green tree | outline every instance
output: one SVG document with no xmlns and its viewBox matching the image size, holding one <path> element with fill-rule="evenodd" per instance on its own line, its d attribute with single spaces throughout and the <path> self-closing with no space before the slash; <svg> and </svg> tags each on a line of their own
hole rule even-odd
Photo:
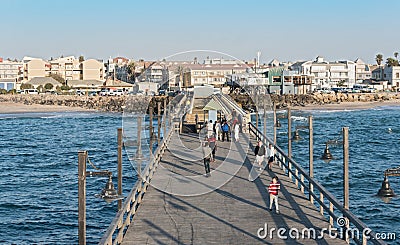
<svg viewBox="0 0 400 245">
<path fill-rule="evenodd" d="M 127 72 L 129 76 L 129 80 L 131 80 L 132 77 L 134 81 L 135 80 L 135 76 L 136 64 L 134 61 L 131 61 L 127 66 Z"/>
<path fill-rule="evenodd" d="M 64 85 L 65 85 L 65 79 L 62 77 L 60 75 L 51 73 L 50 75 L 49 73 L 49 77 L 53 78 L 54 79 Z"/>
<path fill-rule="evenodd" d="M 380 66 L 383 60 L 383 55 L 381 54 L 377 54 L 375 59 L 377 64 Z"/>
<path fill-rule="evenodd" d="M 45 90 L 43 86 L 44 85 L 39 85 L 37 88 L 38 92 L 41 93 L 45 92 Z"/>
<path fill-rule="evenodd" d="M 83 62 L 85 59 L 83 55 L 79 56 L 79 62 Z"/>
<path fill-rule="evenodd" d="M 7 92 L 7 90 L 5 89 L 0 89 L 0 94 L 6 94 Z"/>
<path fill-rule="evenodd" d="M 176 67 L 175 74 L 178 74 L 179 75 L 179 79 L 183 87 L 187 87 L 186 84 L 183 84 L 183 80 L 184 68 L 182 65 L 179 65 Z"/>
<path fill-rule="evenodd" d="M 399 61 L 396 59 L 389 57 L 388 59 L 387 57 L 386 64 L 386 65 L 390 67 L 393 66 L 399 66 Z"/>
<path fill-rule="evenodd" d="M 337 82 L 337 86 L 340 87 L 344 86 L 345 80 L 340 80 L 342 81 Z"/>
<path fill-rule="evenodd" d="M 9 94 L 17 94 L 16 89 L 12 89 L 6 92 Z"/>
<path fill-rule="evenodd" d="M 32 89 L 35 87 L 31 84 L 27 83 L 22 83 L 20 87 L 21 90 L 28 89 Z"/>
<path fill-rule="evenodd" d="M 54 85 L 50 83 L 46 83 L 44 87 L 46 90 L 52 90 L 54 86 L 52 86 Z"/>
</svg>

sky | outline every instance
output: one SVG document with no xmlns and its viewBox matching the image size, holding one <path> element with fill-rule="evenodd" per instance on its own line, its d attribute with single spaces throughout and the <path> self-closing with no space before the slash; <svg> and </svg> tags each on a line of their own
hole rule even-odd
<svg viewBox="0 0 400 245">
<path fill-rule="evenodd" d="M 0 0 L 0 57 L 21 59 L 25 56 L 45 58 L 73 55 L 88 58 L 106 59 L 110 57 L 122 56 L 135 59 L 160 60 L 176 53 L 191 50 L 214 50 L 242 60 L 251 60 L 256 57 L 257 51 L 261 51 L 260 62 L 267 63 L 274 58 L 283 61 L 313 60 L 319 55 L 328 60 L 353 60 L 360 58 L 369 63 L 375 63 L 376 53 L 382 53 L 385 58 L 392 56 L 394 52 L 400 51 L 400 33 L 398 25 L 400 1 L 394 0 L 379 1 L 369 0 L 273 0 L 251 0 L 247 1 L 229 0 L 200 0 L 196 1 L 164 0 L 131 0 L 108 1 L 98 0 L 69 0 L 65 1 L 47 0 Z M 216 58 L 221 55 L 215 53 Z"/>
</svg>

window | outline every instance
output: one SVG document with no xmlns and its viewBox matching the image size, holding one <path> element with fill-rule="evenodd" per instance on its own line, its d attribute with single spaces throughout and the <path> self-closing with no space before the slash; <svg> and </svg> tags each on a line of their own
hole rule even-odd
<svg viewBox="0 0 400 245">
<path fill-rule="evenodd" d="M 400 78 L 400 75 L 397 71 L 396 76 L 396 78 Z"/>
</svg>

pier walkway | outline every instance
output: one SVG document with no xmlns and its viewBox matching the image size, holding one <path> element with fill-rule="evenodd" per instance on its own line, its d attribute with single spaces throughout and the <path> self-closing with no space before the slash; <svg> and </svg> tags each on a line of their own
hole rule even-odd
<svg viewBox="0 0 400 245">
<path fill-rule="evenodd" d="M 214 178 L 218 178 L 219 165 L 226 159 L 230 151 L 235 151 L 234 156 L 241 155 L 246 159 L 237 173 L 224 185 L 220 188 L 205 194 L 197 196 L 176 196 L 160 191 L 150 186 L 136 214 L 123 239 L 122 244 L 264 244 L 346 244 L 342 239 L 330 239 L 327 235 L 317 241 L 310 239 L 299 240 L 287 239 L 279 239 L 276 231 L 280 228 L 287 228 L 286 237 L 291 228 L 296 228 L 300 231 L 304 228 L 314 228 L 318 231 L 329 228 L 329 223 L 300 191 L 276 164 L 271 172 L 266 170 L 253 182 L 249 181 L 249 177 L 255 158 L 252 149 L 255 143 L 255 139 L 249 139 L 249 134 L 242 134 L 239 142 L 250 142 L 250 148 L 247 152 L 240 146 L 244 145 L 234 142 L 219 142 L 216 157 L 216 162 L 211 164 L 212 170 L 210 178 L 201 176 L 205 183 L 212 182 Z M 203 161 L 192 162 L 175 157 L 170 151 L 166 150 L 161 159 L 160 165 L 180 175 L 202 175 L 204 171 Z M 279 177 L 281 184 L 281 191 L 279 195 L 280 215 L 269 211 L 269 198 L 267 187 L 275 173 Z M 186 134 L 181 136 L 183 142 L 192 148 L 199 144 L 195 135 Z M 257 233 L 259 229 L 265 227 L 274 232 L 265 239 L 260 238 Z M 157 170 L 152 179 L 157 180 L 158 174 Z"/>
<path fill-rule="evenodd" d="M 182 133 L 182 120 L 173 120 L 176 124 L 165 136 L 155 152 L 154 157 L 141 174 L 142 178 L 138 180 L 102 238 L 99 244 L 269 244 L 346 244 L 352 240 L 357 244 L 386 244 L 379 240 L 368 240 L 367 235 L 362 234 L 358 237 L 341 236 L 330 228 L 341 228 L 334 222 L 340 218 L 344 221 L 343 231 L 356 228 L 360 231 L 369 228 L 345 207 L 332 194 L 316 181 L 297 163 L 286 155 L 279 146 L 275 146 L 275 164 L 272 171 L 267 170 L 257 171 L 253 166 L 255 161 L 254 148 L 257 140 L 262 140 L 265 144 L 273 142 L 251 123 L 249 123 L 237 142 L 217 142 L 216 162 L 211 162 L 211 176 L 206 178 L 203 161 L 203 155 L 206 149 L 203 145 L 204 134 Z M 267 188 L 273 176 L 277 176 L 281 184 L 279 199 L 280 214 L 269 210 L 269 196 Z M 229 119 L 234 108 L 237 113 L 245 113 L 229 98 L 214 96 L 215 101 L 221 104 L 224 114 Z M 181 100 L 178 105 L 181 109 L 185 101 Z M 373 237 L 375 233 L 368 234 Z"/>
</svg>

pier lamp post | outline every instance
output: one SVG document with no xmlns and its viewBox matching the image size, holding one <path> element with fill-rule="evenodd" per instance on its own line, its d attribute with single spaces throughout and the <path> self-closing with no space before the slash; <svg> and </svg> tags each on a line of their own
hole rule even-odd
<svg viewBox="0 0 400 245">
<path fill-rule="evenodd" d="M 328 162 L 333 159 L 333 155 L 330 151 L 329 145 L 334 146 L 342 145 L 343 143 L 343 141 L 340 141 L 337 139 L 333 140 L 329 140 L 325 142 L 325 147 L 324 152 L 321 158 L 323 160 Z"/>
<path fill-rule="evenodd" d="M 391 176 L 400 176 L 400 167 L 396 167 L 398 168 L 394 168 L 386 169 L 384 172 L 384 180 L 383 180 L 381 188 L 379 190 L 377 195 L 382 198 L 388 202 L 390 201 L 390 198 L 396 196 L 393 190 L 390 186 L 388 177 Z"/>
<path fill-rule="evenodd" d="M 118 193 L 115 189 L 112 180 L 112 172 L 108 170 L 102 170 L 96 167 L 89 159 L 87 151 L 79 151 L 78 154 L 78 241 L 79 245 L 86 245 L 86 177 L 102 177 L 107 176 L 108 180 L 104 188 L 100 193 L 101 194 L 94 195 L 103 199 L 107 202 L 111 202 L 117 200 L 119 200 L 118 208 L 120 209 L 122 205 L 122 199 L 124 198 L 122 195 L 122 129 L 118 129 Z M 87 161 L 95 170 L 96 171 L 87 171 Z"/>
</svg>

